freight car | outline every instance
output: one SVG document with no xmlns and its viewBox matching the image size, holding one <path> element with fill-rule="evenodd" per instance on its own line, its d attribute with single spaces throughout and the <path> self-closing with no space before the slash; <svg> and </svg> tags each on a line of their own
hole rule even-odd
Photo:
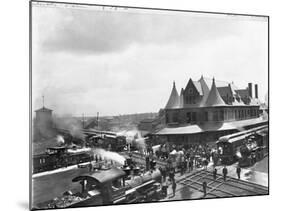
<svg viewBox="0 0 281 211">
<path fill-rule="evenodd" d="M 38 204 L 38 208 L 56 208 L 79 207 L 103 205 L 114 204 L 120 204 L 144 202 L 159 199 L 161 192 L 160 182 L 161 180 L 161 174 L 159 170 L 150 171 L 143 174 L 135 175 L 127 175 L 126 172 L 119 168 L 113 167 L 105 170 L 100 170 L 96 172 L 76 177 L 72 181 L 72 182 L 81 184 L 81 191 L 74 193 L 71 190 L 66 192 L 61 196 L 46 202 Z"/>
<path fill-rule="evenodd" d="M 90 149 L 88 148 L 76 149 L 70 149 L 64 146 L 58 146 L 60 147 L 55 147 L 47 148 L 46 152 L 42 154 L 34 155 L 33 158 L 33 173 L 37 173 L 45 171 L 48 171 L 56 169 L 63 167 L 66 167 L 71 165 L 75 165 L 81 163 L 88 162 L 93 160 L 93 157 Z"/>
</svg>

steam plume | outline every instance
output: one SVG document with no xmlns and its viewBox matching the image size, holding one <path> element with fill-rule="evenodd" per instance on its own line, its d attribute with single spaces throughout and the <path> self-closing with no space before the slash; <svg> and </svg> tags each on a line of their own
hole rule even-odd
<svg viewBox="0 0 281 211">
<path fill-rule="evenodd" d="M 64 117 L 62 118 L 58 118 L 54 119 L 54 120 L 56 127 L 56 128 L 61 129 L 69 130 L 71 135 L 76 138 L 80 139 L 84 141 L 85 140 L 85 136 L 82 131 L 82 126 L 80 122 L 73 118 L 69 117 Z"/>
<path fill-rule="evenodd" d="M 56 139 L 58 144 L 61 145 L 63 145 L 65 142 L 63 136 L 59 135 L 57 135 Z"/>
<path fill-rule="evenodd" d="M 112 160 L 122 165 L 123 165 L 126 159 L 122 156 L 119 154 L 118 153 L 104 150 L 105 149 L 95 148 L 97 149 L 93 149 L 93 153 L 98 155 L 108 160 Z"/>
</svg>

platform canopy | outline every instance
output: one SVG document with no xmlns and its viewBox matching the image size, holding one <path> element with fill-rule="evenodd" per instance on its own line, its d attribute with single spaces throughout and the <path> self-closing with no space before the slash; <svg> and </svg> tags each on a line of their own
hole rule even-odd
<svg viewBox="0 0 281 211">
<path fill-rule="evenodd" d="M 261 123 L 266 122 L 268 121 L 261 118 L 256 118 L 254 119 L 243 120 L 239 121 L 225 122 L 212 123 L 201 125 L 196 125 L 198 124 L 184 126 L 178 127 L 167 127 L 155 133 L 155 135 L 177 135 L 192 134 L 205 132 L 212 131 L 216 131 L 231 130 L 236 129 L 240 130 L 244 127 Z"/>
</svg>

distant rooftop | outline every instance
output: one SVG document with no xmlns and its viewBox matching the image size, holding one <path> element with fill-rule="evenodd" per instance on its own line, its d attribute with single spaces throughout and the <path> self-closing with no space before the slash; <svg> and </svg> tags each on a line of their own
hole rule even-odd
<svg viewBox="0 0 281 211">
<path fill-rule="evenodd" d="M 47 108 L 43 106 L 42 108 L 35 110 L 35 112 L 52 112 L 52 110 Z"/>
</svg>

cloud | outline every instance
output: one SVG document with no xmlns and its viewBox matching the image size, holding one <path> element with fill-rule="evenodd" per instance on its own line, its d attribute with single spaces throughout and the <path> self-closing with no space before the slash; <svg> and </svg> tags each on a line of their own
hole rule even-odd
<svg viewBox="0 0 281 211">
<path fill-rule="evenodd" d="M 42 103 L 41 97 L 44 93 L 46 106 L 54 110 L 56 114 L 70 114 L 81 115 L 81 113 L 94 114 L 98 111 L 103 115 L 112 115 L 128 113 L 157 111 L 164 106 L 169 96 L 173 79 L 177 84 L 177 88 L 185 87 L 189 78 L 196 80 L 202 75 L 210 77 L 215 76 L 217 80 L 233 81 L 242 89 L 248 82 L 259 83 L 261 98 L 265 89 L 267 91 L 267 39 L 266 35 L 267 25 L 260 21 L 242 19 L 236 16 L 216 16 L 205 14 L 175 13 L 169 12 L 162 14 L 151 12 L 142 13 L 135 10 L 125 12 L 54 8 L 42 7 L 35 7 L 33 13 L 33 57 L 32 61 L 33 104 L 34 109 L 41 107 Z"/>
<path fill-rule="evenodd" d="M 217 39 L 226 35 L 235 33 L 236 23 L 227 17 L 215 18 L 215 22 L 212 18 L 203 16 L 195 17 L 179 13 L 176 15 L 169 13 L 160 15 L 152 11 L 144 14 L 136 11 L 125 12 L 111 11 L 85 10 L 57 8 L 35 8 L 40 11 L 39 26 L 37 31 L 42 37 L 39 44 L 42 50 L 54 52 L 67 52 L 77 54 L 81 53 L 88 54 L 101 54 L 118 52 L 126 50 L 132 45 L 168 45 L 173 43 L 182 44 L 189 46 L 194 45 L 200 42 L 208 40 Z"/>
</svg>

